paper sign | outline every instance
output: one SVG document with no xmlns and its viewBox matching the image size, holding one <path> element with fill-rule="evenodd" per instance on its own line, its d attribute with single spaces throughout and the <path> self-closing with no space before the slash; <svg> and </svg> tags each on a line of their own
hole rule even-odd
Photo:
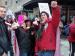
<svg viewBox="0 0 75 56">
<path fill-rule="evenodd" d="M 48 3 L 38 3 L 40 11 L 40 14 L 43 10 L 44 11 L 48 13 L 50 18 L 52 18 L 49 7 Z"/>
</svg>

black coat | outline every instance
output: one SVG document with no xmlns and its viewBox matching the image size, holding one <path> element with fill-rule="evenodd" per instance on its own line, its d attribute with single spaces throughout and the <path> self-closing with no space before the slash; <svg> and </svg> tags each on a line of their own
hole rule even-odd
<svg viewBox="0 0 75 56">
<path fill-rule="evenodd" d="M 15 31 L 17 39 L 19 46 L 20 51 L 26 52 L 30 52 L 34 46 L 35 40 L 35 36 L 33 35 L 31 35 L 31 31 L 34 31 L 30 29 L 28 30 L 26 30 L 21 27 L 20 27 L 15 30 Z"/>
<path fill-rule="evenodd" d="M 9 49 L 9 44 L 8 40 L 9 36 L 8 38 L 8 32 L 7 27 L 4 20 L 1 18 L 0 19 L 0 55 L 4 52 L 6 52 L 7 53 Z"/>
</svg>

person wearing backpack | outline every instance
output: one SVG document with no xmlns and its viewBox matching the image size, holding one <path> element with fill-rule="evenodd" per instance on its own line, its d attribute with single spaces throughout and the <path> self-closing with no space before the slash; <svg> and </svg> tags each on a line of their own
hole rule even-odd
<svg viewBox="0 0 75 56">
<path fill-rule="evenodd" d="M 70 44 L 70 52 L 69 56 L 75 56 L 74 54 L 75 50 L 75 23 L 71 23 L 69 26 L 69 33 L 68 40 Z"/>
</svg>

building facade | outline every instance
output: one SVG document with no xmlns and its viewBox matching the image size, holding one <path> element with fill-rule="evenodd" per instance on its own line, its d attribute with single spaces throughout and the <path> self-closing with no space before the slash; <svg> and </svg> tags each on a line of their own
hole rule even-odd
<svg viewBox="0 0 75 56">
<path fill-rule="evenodd" d="M 6 0 L 0 0 L 0 6 L 5 6 L 6 2 L 7 4 Z"/>
<path fill-rule="evenodd" d="M 75 10 L 75 0 L 55 0 L 58 1 L 59 6 L 60 4 L 61 10 L 61 17 L 62 17 L 65 22 L 65 24 L 70 23 L 71 19 L 71 17 L 72 19 L 74 15 L 75 17 L 75 12 L 74 14 Z M 40 14 L 37 12 L 39 12 L 38 7 L 38 3 L 42 3 L 40 2 L 45 3 L 49 3 L 50 6 L 50 2 L 53 0 L 31 0 L 31 1 L 23 5 L 24 10 L 30 10 L 28 11 L 32 10 L 34 15 Z M 63 16 L 64 16 L 64 17 L 63 18 Z M 64 19 L 65 19 L 66 20 L 64 20 Z"/>
<path fill-rule="evenodd" d="M 0 0 L 0 5 L 6 6 L 8 8 L 14 12 L 16 12 L 22 10 L 23 4 L 24 4 L 30 1 L 31 0 Z"/>
</svg>

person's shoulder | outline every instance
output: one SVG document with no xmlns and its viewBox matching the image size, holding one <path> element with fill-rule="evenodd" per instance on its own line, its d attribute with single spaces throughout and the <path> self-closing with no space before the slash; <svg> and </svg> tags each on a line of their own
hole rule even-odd
<svg viewBox="0 0 75 56">
<path fill-rule="evenodd" d="M 75 24 L 73 23 L 72 22 L 69 26 L 69 28 L 75 28 Z"/>
<path fill-rule="evenodd" d="M 72 26 L 75 26 L 75 24 L 74 23 L 72 23 L 68 25 Z"/>
</svg>

